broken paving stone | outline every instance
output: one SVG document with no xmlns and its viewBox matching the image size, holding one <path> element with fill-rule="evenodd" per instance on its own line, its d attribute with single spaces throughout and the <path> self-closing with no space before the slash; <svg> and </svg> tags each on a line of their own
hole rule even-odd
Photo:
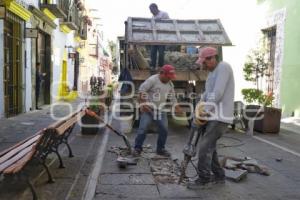
<svg viewBox="0 0 300 200">
<path fill-rule="evenodd" d="M 250 159 L 248 160 L 242 161 L 243 164 L 248 165 L 258 165 L 258 162 L 254 159 Z"/>
<path fill-rule="evenodd" d="M 248 172 L 247 170 L 237 169 L 235 170 L 225 169 L 225 174 L 226 178 L 235 182 L 238 182 L 247 177 Z"/>
<path fill-rule="evenodd" d="M 230 169 L 234 169 L 238 167 L 238 165 L 242 164 L 241 163 L 240 161 L 236 161 L 229 159 L 227 159 L 225 165 L 226 168 Z"/>
</svg>

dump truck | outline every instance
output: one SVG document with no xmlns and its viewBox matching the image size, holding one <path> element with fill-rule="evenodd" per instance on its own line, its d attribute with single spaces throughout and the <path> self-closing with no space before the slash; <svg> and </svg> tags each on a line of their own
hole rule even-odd
<svg viewBox="0 0 300 200">
<path fill-rule="evenodd" d="M 136 95 L 140 84 L 152 75 L 149 65 L 150 58 L 149 53 L 151 45 L 166 45 L 165 58 L 165 64 L 171 64 L 175 66 L 176 70 L 176 78 L 173 82 L 176 94 L 186 94 L 177 98 L 179 102 L 187 102 L 195 104 L 195 99 L 191 99 L 189 95 L 191 93 L 199 94 L 203 92 L 206 78 L 207 78 L 208 72 L 200 69 L 195 63 L 198 54 L 190 55 L 182 51 L 184 47 L 200 47 L 209 45 L 217 48 L 219 52 L 219 57 L 222 61 L 222 46 L 230 46 L 232 44 L 223 27 L 219 19 L 201 19 L 191 20 L 165 19 L 161 20 L 150 18 L 145 18 L 129 17 L 125 23 L 125 36 L 118 38 L 119 53 L 119 63 L 121 72 L 124 68 L 130 72 L 135 88 Z M 192 112 L 190 107 L 186 107 L 185 110 L 188 113 Z M 179 62 L 184 56 L 183 62 Z M 131 101 L 137 101 L 134 97 Z M 173 61 L 175 63 L 169 63 Z"/>
</svg>

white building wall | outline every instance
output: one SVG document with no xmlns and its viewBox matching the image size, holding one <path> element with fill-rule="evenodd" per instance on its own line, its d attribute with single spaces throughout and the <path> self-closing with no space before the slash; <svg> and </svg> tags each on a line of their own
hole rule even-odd
<svg viewBox="0 0 300 200">
<path fill-rule="evenodd" d="M 25 38 L 25 53 L 26 51 L 25 64 L 24 76 L 25 88 L 25 96 L 24 94 L 25 102 L 25 112 L 26 112 L 30 111 L 32 104 L 32 81 L 31 75 L 32 63 L 32 59 L 31 55 L 32 55 L 31 49 L 32 51 L 31 45 L 32 43 L 30 38 Z M 26 23 L 26 28 L 31 28 L 31 24 L 30 23 Z"/>
<path fill-rule="evenodd" d="M 4 117 L 4 95 L 3 80 L 3 76 L 4 68 L 3 70 L 4 64 L 4 43 L 3 45 L 4 37 L 4 21 L 2 20 L 0 20 L 0 118 Z"/>
<path fill-rule="evenodd" d="M 74 78 L 74 62 L 73 60 L 68 58 L 68 53 L 71 52 L 75 52 L 74 34 L 73 30 L 70 34 L 66 34 L 60 31 L 58 18 L 55 21 L 58 26 L 57 27 L 53 32 L 52 34 L 53 50 L 52 60 L 53 64 L 53 80 L 51 88 L 52 94 L 51 102 L 54 102 L 58 100 L 58 91 L 62 73 L 62 67 L 64 56 L 65 50 L 67 54 L 67 79 L 70 90 L 73 88 Z M 74 47 L 74 48 L 66 48 L 67 46 L 72 47 Z"/>
</svg>

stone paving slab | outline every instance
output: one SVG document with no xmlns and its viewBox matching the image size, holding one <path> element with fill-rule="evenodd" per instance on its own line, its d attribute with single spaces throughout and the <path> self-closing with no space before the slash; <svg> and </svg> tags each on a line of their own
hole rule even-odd
<svg viewBox="0 0 300 200">
<path fill-rule="evenodd" d="M 155 185 L 155 183 L 152 175 L 150 174 L 102 174 L 100 177 L 100 184 L 109 185 Z"/>
<path fill-rule="evenodd" d="M 106 200 L 105 195 L 107 195 L 120 198 L 130 197 L 137 198 L 159 198 L 159 194 L 156 185 L 100 185 L 98 186 L 97 186 L 95 199 L 97 199 L 102 194 L 101 198 Z"/>
<path fill-rule="evenodd" d="M 139 174 L 137 173 L 146 174 L 150 174 L 150 167 L 148 161 L 144 159 L 142 159 L 136 164 L 138 165 L 132 165 L 126 166 L 128 167 L 124 169 L 120 169 L 116 161 L 117 159 L 117 155 L 113 153 L 107 152 L 104 158 L 105 162 L 104 162 L 102 167 L 101 174 L 114 173 L 126 173 L 124 174 L 130 173 L 134 173 Z"/>
<path fill-rule="evenodd" d="M 217 199 L 224 199 L 233 200 L 244 199 L 248 200 L 275 199 L 300 199 L 300 192 L 297 188 L 298 184 L 298 174 L 295 170 L 300 167 L 299 158 L 292 155 L 279 149 L 261 142 L 240 132 L 234 132 L 230 130 L 223 138 L 218 141 L 218 150 L 221 160 L 223 156 L 230 156 L 242 158 L 246 156 L 251 157 L 257 160 L 259 164 L 266 165 L 271 172 L 271 176 L 264 176 L 257 174 L 248 174 L 247 178 L 238 183 L 227 180 L 225 185 L 215 185 L 210 188 L 195 190 L 187 189 L 184 185 L 168 184 L 158 184 L 159 199 L 206 199 L 210 200 Z M 188 134 L 188 130 L 184 127 L 172 126 L 171 124 L 166 148 L 172 152 L 172 158 L 177 158 L 179 163 L 183 159 L 182 149 L 186 142 Z M 95 199 L 109 199 L 131 198 L 118 191 L 116 195 L 110 192 L 119 187 L 119 182 L 110 181 L 110 185 L 105 185 L 100 181 L 98 184 L 97 192 Z M 103 170 L 107 170 L 107 166 L 116 167 L 110 172 L 115 173 L 124 173 L 113 162 L 116 157 L 111 156 L 111 153 L 106 153 L 105 162 Z M 155 147 L 157 135 L 151 134 L 147 136 L 145 144 L 150 144 Z M 134 166 L 130 169 L 130 173 L 140 170 L 140 166 Z M 132 193 L 140 193 L 134 188 L 129 187 L 133 185 L 127 185 L 126 192 L 132 188 Z M 191 165 L 189 165 L 189 174 L 192 175 L 195 171 Z M 276 157 L 284 157 L 283 162 L 277 162 Z M 135 134 L 131 134 L 130 140 L 133 141 Z M 144 199 L 136 195 L 137 199 Z M 133 132 L 137 131 L 134 128 Z M 285 175 L 285 168 L 287 170 Z M 110 178 L 108 176 L 104 178 Z"/>
</svg>

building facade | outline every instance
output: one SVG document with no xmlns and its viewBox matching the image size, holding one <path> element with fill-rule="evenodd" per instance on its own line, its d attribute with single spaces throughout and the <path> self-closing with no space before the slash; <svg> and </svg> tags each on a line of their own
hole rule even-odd
<svg viewBox="0 0 300 200">
<path fill-rule="evenodd" d="M 79 85 L 83 95 L 88 95 L 90 88 L 89 82 L 91 77 L 100 77 L 104 80 L 104 84 L 109 84 L 111 81 L 111 68 L 110 66 L 111 60 L 107 52 L 105 42 L 100 28 L 101 26 L 98 16 L 98 10 L 93 8 L 87 10 L 87 17 L 88 15 L 87 21 L 89 25 L 87 30 L 88 40 L 82 42 L 82 55 L 80 69 L 80 78 Z M 93 6 L 88 6 L 91 7 Z"/>
<path fill-rule="evenodd" d="M 71 100 L 76 98 L 79 85 L 80 67 L 83 56 L 82 49 L 84 41 L 87 40 L 88 34 L 89 21 L 87 21 L 87 11 L 84 0 L 1 0 L 0 3 L 0 106 L 0 117 L 9 117 L 33 110 L 41 106 L 50 104 L 59 100 Z"/>
<path fill-rule="evenodd" d="M 271 67 L 269 83 L 269 88 L 273 93 L 275 97 L 275 106 L 282 108 L 284 116 L 293 116 L 300 117 L 300 93 L 298 92 L 300 87 L 300 82 L 298 81 L 300 73 L 300 60 L 298 60 L 300 47 L 300 27 L 298 26 L 300 14 L 300 2 L 296 0 L 288 0 L 284 1 L 278 0 L 258 0 L 257 2 L 259 6 L 264 8 L 265 12 L 265 15 L 261 29 L 262 34 L 264 34 L 269 48 Z"/>
</svg>

